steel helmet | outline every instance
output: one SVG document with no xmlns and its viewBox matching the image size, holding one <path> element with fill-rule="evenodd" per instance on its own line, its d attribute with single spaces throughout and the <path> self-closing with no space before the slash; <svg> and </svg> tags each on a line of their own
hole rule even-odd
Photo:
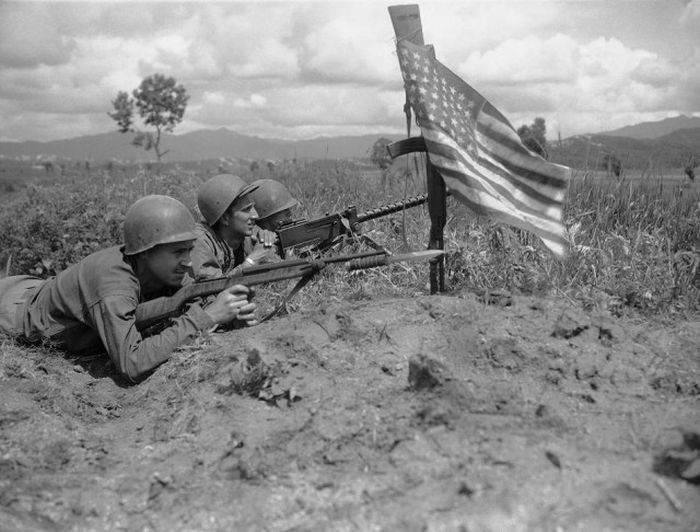
<svg viewBox="0 0 700 532">
<path fill-rule="evenodd" d="M 231 174 L 218 174 L 205 182 L 201 187 L 199 191 L 197 201 L 199 209 L 206 222 L 211 226 L 215 224 L 237 198 L 255 190 L 258 186 L 248 185 L 241 177 Z"/>
<path fill-rule="evenodd" d="M 275 180 L 269 179 L 260 179 L 252 183 L 253 186 L 257 185 L 257 189 L 251 195 L 260 220 L 264 219 L 299 204 L 299 202 L 294 198 L 283 184 Z"/>
<path fill-rule="evenodd" d="M 176 199 L 162 195 L 150 195 L 138 199 L 127 211 L 124 223 L 125 255 L 134 255 L 150 249 L 157 245 L 195 240 L 197 236 L 194 218 L 186 206 Z"/>
</svg>

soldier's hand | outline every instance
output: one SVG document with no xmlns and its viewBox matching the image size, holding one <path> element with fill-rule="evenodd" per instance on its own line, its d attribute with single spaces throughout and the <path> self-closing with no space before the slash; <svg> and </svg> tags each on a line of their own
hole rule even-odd
<svg viewBox="0 0 700 532">
<path fill-rule="evenodd" d="M 227 323 L 235 319 L 239 319 L 249 323 L 254 322 L 253 316 L 257 306 L 254 302 L 249 301 L 250 292 L 248 288 L 242 285 L 235 285 L 223 291 L 218 294 L 213 302 L 205 308 L 205 313 L 206 311 L 215 323 L 220 324 Z"/>
<path fill-rule="evenodd" d="M 254 247 L 251 253 L 246 258 L 247 264 L 253 263 L 250 265 L 259 264 L 273 263 L 280 260 L 277 250 L 275 246 L 267 247 L 265 245 L 262 241 L 259 241 Z"/>
<path fill-rule="evenodd" d="M 249 301 L 248 305 L 241 308 L 237 319 L 243 322 L 248 326 L 252 326 L 258 323 L 257 319 L 255 315 L 256 308 L 256 304 Z"/>
<path fill-rule="evenodd" d="M 263 229 L 259 229 L 257 233 L 257 239 L 258 243 L 262 243 L 265 248 L 270 248 L 276 245 L 278 237 L 276 232 Z"/>
</svg>

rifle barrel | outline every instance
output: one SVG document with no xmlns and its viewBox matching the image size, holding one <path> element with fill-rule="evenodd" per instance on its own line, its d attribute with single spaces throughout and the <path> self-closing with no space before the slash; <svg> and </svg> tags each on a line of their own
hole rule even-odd
<svg viewBox="0 0 700 532">
<path fill-rule="evenodd" d="M 350 255 L 330 257 L 324 259 L 308 260 L 300 259 L 283 261 L 278 263 L 254 266 L 233 277 L 223 277 L 196 282 L 183 287 L 170 297 L 164 296 L 139 303 L 135 312 L 136 328 L 141 331 L 163 319 L 181 314 L 185 303 L 195 298 L 215 294 L 235 284 L 254 286 L 259 284 L 295 278 L 308 277 L 320 271 L 329 263 L 345 262 L 348 271 L 375 267 L 397 262 L 408 262 L 434 259 L 444 253 L 442 250 L 427 250 L 397 255 L 390 255 L 383 251 L 372 251 Z"/>
</svg>

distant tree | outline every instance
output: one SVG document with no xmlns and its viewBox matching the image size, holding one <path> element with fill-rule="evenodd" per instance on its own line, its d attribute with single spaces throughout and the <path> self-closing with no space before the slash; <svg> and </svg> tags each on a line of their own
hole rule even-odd
<svg viewBox="0 0 700 532">
<path fill-rule="evenodd" d="M 120 91 L 112 102 L 115 111 L 107 114 L 116 121 L 121 133 L 135 133 L 132 144 L 143 147 L 147 151 L 153 149 L 159 164 L 168 150 L 162 151 L 161 146 L 162 134 L 171 133 L 177 124 L 182 121 L 189 97 L 185 88 L 172 77 L 168 77 L 157 73 L 143 79 L 139 87 L 132 91 L 132 98 L 126 92 Z M 135 107 L 145 126 L 154 128 L 155 132 L 143 131 L 134 126 L 134 113 Z"/>
<path fill-rule="evenodd" d="M 607 172 L 608 176 L 613 175 L 618 178 L 622 175 L 623 170 L 623 166 L 622 162 L 616 155 L 612 154 L 605 154 L 602 161 L 603 165 Z"/>
<path fill-rule="evenodd" d="M 385 137 L 380 137 L 373 145 L 370 149 L 370 161 L 384 171 L 392 165 L 392 159 L 388 151 L 387 146 L 393 142 Z"/>
<path fill-rule="evenodd" d="M 689 179 L 694 182 L 695 176 L 695 169 L 699 164 L 698 159 L 693 155 L 691 155 L 684 169 L 684 171 Z"/>
<path fill-rule="evenodd" d="M 530 126 L 522 125 L 517 131 L 524 145 L 530 150 L 540 155 L 547 160 L 548 157 L 546 135 L 546 126 L 545 119 L 537 117 Z"/>
</svg>

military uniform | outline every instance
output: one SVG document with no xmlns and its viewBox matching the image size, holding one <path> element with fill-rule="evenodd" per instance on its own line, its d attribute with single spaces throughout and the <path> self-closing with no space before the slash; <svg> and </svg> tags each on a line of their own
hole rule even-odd
<svg viewBox="0 0 700 532">
<path fill-rule="evenodd" d="M 0 280 L 0 331 L 33 342 L 48 340 L 51 344 L 73 353 L 85 354 L 105 350 L 118 370 L 134 381 L 167 360 L 176 347 L 194 339 L 199 332 L 215 325 L 210 317 L 198 304 L 192 304 L 184 314 L 173 319 L 172 324 L 154 336 L 144 338 L 135 325 L 135 310 L 139 302 L 170 294 L 165 292 L 144 294 L 129 257 L 125 256 L 123 247 L 114 246 L 94 253 L 50 279 L 44 280 L 26 276 L 15 276 Z"/>
<path fill-rule="evenodd" d="M 227 242 L 217 236 L 212 227 L 205 222 L 198 222 L 196 226 L 197 237 L 191 255 L 193 273 L 196 280 L 235 275 L 242 271 L 244 259 L 252 252 L 256 241 L 250 237 L 245 237 L 241 246 L 234 250 Z"/>
</svg>

